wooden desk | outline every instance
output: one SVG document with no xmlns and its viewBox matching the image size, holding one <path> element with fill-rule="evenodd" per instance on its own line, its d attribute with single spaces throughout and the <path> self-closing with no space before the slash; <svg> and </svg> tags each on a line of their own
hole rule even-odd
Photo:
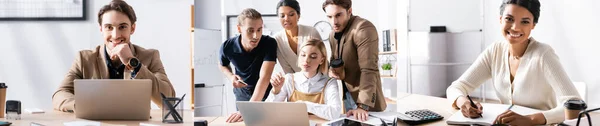
<svg viewBox="0 0 600 126">
<path fill-rule="evenodd" d="M 408 102 L 407 100 L 414 100 L 421 102 L 423 102 L 421 100 L 437 101 L 438 102 L 442 101 L 446 101 L 445 99 L 441 99 L 436 97 L 427 96 L 419 95 L 415 95 L 404 93 L 399 93 L 397 98 L 401 99 L 396 102 L 399 104 L 404 104 Z M 232 123 L 226 123 L 226 121 L 227 117 L 216 117 L 216 119 L 212 120 L 207 120 L 210 126 L 220 126 L 224 125 L 231 126 L 244 126 L 246 125 L 242 122 Z M 323 119 L 313 115 L 309 115 L 309 120 L 319 125 L 328 121 L 328 120 Z M 416 107 L 412 105 L 417 105 L 418 102 L 414 102 L 412 102 L 409 106 L 408 103 L 406 107 L 415 108 L 417 108 Z M 208 117 L 195 117 L 195 119 L 203 119 Z M 452 115 L 450 112 L 448 116 Z M 445 121 L 444 120 L 443 125 L 445 125 Z M 445 117 L 448 115 L 442 115 Z M 426 98 L 421 98 L 421 97 L 425 97 Z M 412 104 L 412 103 L 416 103 L 414 104 Z"/>
<path fill-rule="evenodd" d="M 428 123 L 422 125 L 430 125 L 432 126 L 447 125 L 446 121 L 456 112 L 458 112 L 459 111 L 451 107 L 451 101 L 450 101 L 445 98 L 415 94 L 398 93 L 399 96 L 404 95 L 409 95 L 402 98 L 401 98 L 397 101 L 398 105 L 398 110 L 402 111 L 403 110 L 411 110 L 424 109 L 428 109 L 437 113 L 445 117 L 444 118 L 444 119 L 439 121 Z M 600 120 L 600 113 L 598 112 L 593 112 L 589 115 L 595 120 Z"/>
<path fill-rule="evenodd" d="M 88 120 L 76 118 L 74 113 L 69 113 L 56 111 L 52 110 L 42 114 L 21 114 L 21 120 L 11 120 L 13 119 L 8 120 L 5 118 L 0 118 L 0 120 L 5 121 L 12 122 L 14 126 L 29 126 L 32 122 L 48 126 L 57 126 L 64 125 L 65 122 L 80 121 L 92 121 L 101 122 L 101 125 L 106 125 L 110 126 L 117 125 L 140 125 L 140 123 L 157 125 L 166 126 L 180 126 L 184 125 L 189 126 L 193 125 L 193 117 L 192 110 L 184 110 L 184 123 L 172 124 L 162 123 L 161 114 L 162 116 L 161 110 L 151 110 L 151 115 L 152 119 L 141 121 L 136 121 L 114 120 L 101 120 L 103 121 L 95 120 Z"/>
<path fill-rule="evenodd" d="M 397 102 L 398 110 L 401 111 L 415 110 L 422 109 L 428 109 L 437 113 L 443 116 L 444 118 L 445 119 L 439 121 L 423 124 L 424 125 L 430 125 L 434 126 L 443 125 L 447 125 L 446 120 L 456 112 L 459 110 L 454 110 L 451 106 L 451 102 L 445 98 L 441 98 L 432 96 L 413 94 L 400 93 L 397 95 L 408 95 L 399 99 Z"/>
<path fill-rule="evenodd" d="M 231 126 L 244 126 L 246 125 L 242 122 L 232 123 L 226 123 L 226 121 L 227 117 L 217 117 L 215 120 L 211 121 L 209 121 L 209 126 L 220 126 L 224 125 Z M 328 120 L 323 119 L 313 115 L 309 115 L 309 119 L 310 121 L 315 123 L 320 124 L 327 122 Z M 194 119 L 198 118 L 200 117 L 197 117 Z"/>
<path fill-rule="evenodd" d="M 428 109 L 441 115 L 445 118 L 439 121 L 423 124 L 424 125 L 438 126 L 443 125 L 447 125 L 446 123 L 447 119 L 451 117 L 454 113 L 459 111 L 451 107 L 451 102 L 445 98 L 415 94 L 398 93 L 398 100 L 396 101 L 398 109 L 398 111 L 403 111 L 423 109 Z M 244 126 L 244 122 L 232 123 L 226 123 L 225 121 L 227 117 L 212 117 L 216 119 L 209 121 L 209 125 L 213 126 L 215 125 L 219 126 L 223 125 L 240 126 Z M 321 124 L 327 122 L 327 120 L 322 119 L 312 115 L 308 119 L 318 124 Z M 600 113 L 594 112 L 589 114 L 596 120 L 600 120 Z M 213 118 L 207 117 L 196 117 L 195 119 L 207 118 L 211 119 Z"/>
</svg>

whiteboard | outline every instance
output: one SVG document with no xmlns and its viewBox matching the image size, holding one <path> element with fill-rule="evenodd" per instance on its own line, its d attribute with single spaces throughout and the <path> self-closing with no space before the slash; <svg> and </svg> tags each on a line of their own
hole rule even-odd
<svg viewBox="0 0 600 126">
<path fill-rule="evenodd" d="M 202 29 L 196 28 L 194 31 L 194 52 L 193 56 L 194 72 L 194 83 L 204 83 L 209 86 L 214 85 L 221 85 L 224 83 L 219 79 L 224 77 L 218 66 L 220 65 L 219 52 L 222 43 L 221 36 L 221 30 Z"/>
<path fill-rule="evenodd" d="M 87 0 L 0 0 L 0 20 L 85 20 L 86 6 Z"/>
<path fill-rule="evenodd" d="M 409 22 L 409 31 L 416 31 L 420 32 L 429 31 L 429 26 L 446 26 L 448 32 L 456 32 L 473 31 L 477 31 L 483 28 L 483 19 L 482 4 L 483 0 L 410 0 L 409 7 L 408 24 Z"/>
<path fill-rule="evenodd" d="M 220 116 L 224 115 L 225 110 L 223 106 L 224 96 L 225 89 L 232 89 L 224 86 L 223 80 L 224 76 L 218 67 L 220 63 L 219 58 L 219 52 L 222 41 L 221 38 L 221 30 L 204 29 L 196 28 L 194 30 L 194 51 L 193 55 L 194 73 L 194 84 L 205 84 L 206 87 L 198 88 L 194 88 L 194 98 L 195 114 L 207 116 Z"/>
</svg>

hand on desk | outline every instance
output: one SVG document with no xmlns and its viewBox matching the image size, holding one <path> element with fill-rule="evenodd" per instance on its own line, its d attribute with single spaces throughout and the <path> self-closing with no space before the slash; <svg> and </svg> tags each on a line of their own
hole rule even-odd
<svg viewBox="0 0 600 126">
<path fill-rule="evenodd" d="M 473 101 L 477 107 L 478 108 L 473 107 L 471 104 L 470 100 L 463 96 L 457 99 L 456 103 L 464 117 L 475 118 L 477 118 L 481 116 L 483 108 L 481 104 L 479 102 L 475 101 Z"/>
<path fill-rule="evenodd" d="M 536 125 L 530 117 L 524 116 L 521 115 L 510 110 L 508 110 L 497 116 L 493 124 L 504 124 L 514 126 L 529 126 Z"/>
<path fill-rule="evenodd" d="M 362 121 L 363 121 L 363 122 L 368 120 L 368 116 L 369 116 L 368 112 L 360 108 L 356 108 L 358 109 L 350 110 L 346 113 L 348 117 L 350 116 L 354 116 L 357 120 Z"/>
<path fill-rule="evenodd" d="M 242 122 L 243 120 L 241 113 L 238 111 L 239 112 L 232 113 L 226 120 L 227 123 L 229 123 Z"/>
</svg>

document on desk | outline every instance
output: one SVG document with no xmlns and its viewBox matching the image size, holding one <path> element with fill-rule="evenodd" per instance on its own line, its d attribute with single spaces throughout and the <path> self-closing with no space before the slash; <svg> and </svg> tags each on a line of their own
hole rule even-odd
<svg viewBox="0 0 600 126">
<path fill-rule="evenodd" d="M 45 111 L 41 109 L 37 108 L 26 108 L 25 111 L 26 112 L 30 114 L 40 114 L 45 113 Z"/>
<path fill-rule="evenodd" d="M 374 117 L 383 119 L 386 123 L 389 123 L 394 121 L 397 117 L 402 116 L 402 113 L 396 112 L 369 112 L 369 115 Z"/>
<path fill-rule="evenodd" d="M 101 123 L 96 121 L 89 121 L 77 120 L 79 121 L 74 121 L 62 123 L 66 126 L 101 126 Z"/>
<path fill-rule="evenodd" d="M 464 117 L 460 111 L 455 112 L 446 122 L 450 125 L 469 125 L 473 124 L 482 125 L 492 125 L 496 117 L 507 110 L 510 106 L 511 105 L 503 104 L 498 104 L 482 103 L 483 111 L 482 115 L 483 117 L 472 119 L 473 118 Z M 527 115 L 536 113 L 542 111 L 534 109 L 521 106 L 517 105 L 514 105 L 511 109 L 511 111 L 515 112 L 521 115 Z"/>
</svg>

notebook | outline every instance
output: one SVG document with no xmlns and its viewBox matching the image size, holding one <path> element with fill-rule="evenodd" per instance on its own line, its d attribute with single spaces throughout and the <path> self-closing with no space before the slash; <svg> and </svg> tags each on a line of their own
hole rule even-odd
<svg viewBox="0 0 600 126">
<path fill-rule="evenodd" d="M 507 104 L 498 104 L 482 103 L 483 111 L 482 115 L 483 117 L 482 118 L 478 118 L 472 119 L 473 118 L 464 117 L 460 111 L 455 112 L 446 122 L 450 125 L 469 125 L 473 124 L 480 125 L 492 125 L 497 116 L 504 112 L 505 111 L 511 106 Z M 512 111 L 517 113 L 521 115 L 527 115 L 537 113 L 542 111 L 538 110 L 521 106 L 515 105 L 511 108 Z"/>
</svg>

